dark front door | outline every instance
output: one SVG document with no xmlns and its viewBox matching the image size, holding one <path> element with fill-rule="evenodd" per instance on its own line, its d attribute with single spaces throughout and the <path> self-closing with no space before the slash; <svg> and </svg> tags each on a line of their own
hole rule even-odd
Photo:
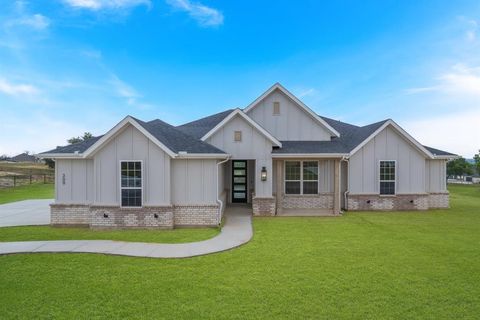
<svg viewBox="0 0 480 320">
<path fill-rule="evenodd" d="M 243 160 L 232 160 L 232 202 L 237 203 L 247 203 L 247 161 Z"/>
</svg>

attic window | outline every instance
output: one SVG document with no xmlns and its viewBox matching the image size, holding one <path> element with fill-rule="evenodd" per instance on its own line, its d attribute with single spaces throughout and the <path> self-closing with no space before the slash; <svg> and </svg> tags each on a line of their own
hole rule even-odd
<svg viewBox="0 0 480 320">
<path fill-rule="evenodd" d="M 274 102 L 273 105 L 273 115 L 280 115 L 280 102 Z"/>
<path fill-rule="evenodd" d="M 242 140 L 242 131 L 235 131 L 234 134 L 234 141 L 237 142 L 241 142 Z"/>
</svg>

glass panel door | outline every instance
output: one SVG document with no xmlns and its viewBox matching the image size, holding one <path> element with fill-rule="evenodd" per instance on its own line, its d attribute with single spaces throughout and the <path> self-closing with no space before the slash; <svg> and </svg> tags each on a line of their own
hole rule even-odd
<svg viewBox="0 0 480 320">
<path fill-rule="evenodd" d="M 247 203 L 247 161 L 243 160 L 232 160 L 232 202 L 237 203 Z"/>
</svg>

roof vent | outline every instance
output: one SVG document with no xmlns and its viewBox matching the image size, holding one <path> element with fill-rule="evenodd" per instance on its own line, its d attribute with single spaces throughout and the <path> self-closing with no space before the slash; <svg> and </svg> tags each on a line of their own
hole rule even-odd
<svg viewBox="0 0 480 320">
<path fill-rule="evenodd" d="M 181 155 L 186 155 L 187 153 L 187 151 L 179 151 L 178 154 Z"/>
<path fill-rule="evenodd" d="M 73 152 L 75 153 L 73 154 L 78 155 L 79 153 L 79 151 L 77 150 Z"/>
</svg>

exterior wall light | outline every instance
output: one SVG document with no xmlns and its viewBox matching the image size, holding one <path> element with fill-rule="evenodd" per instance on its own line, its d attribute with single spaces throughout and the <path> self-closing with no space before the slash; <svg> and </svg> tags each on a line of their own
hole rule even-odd
<svg viewBox="0 0 480 320">
<path fill-rule="evenodd" d="M 265 166 L 263 166 L 261 172 L 261 181 L 266 181 L 267 179 L 267 171 Z"/>
</svg>

